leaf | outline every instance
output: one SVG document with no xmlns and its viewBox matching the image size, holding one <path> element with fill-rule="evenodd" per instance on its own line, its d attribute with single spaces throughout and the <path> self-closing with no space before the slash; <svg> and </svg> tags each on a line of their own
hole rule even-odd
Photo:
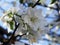
<svg viewBox="0 0 60 45">
<path fill-rule="evenodd" d="M 13 18 L 13 15 L 11 11 L 8 15 L 10 19 L 12 16 Z"/>
<path fill-rule="evenodd" d="M 56 0 L 52 0 L 51 3 L 52 4 L 56 2 Z"/>
<path fill-rule="evenodd" d="M 23 0 L 19 0 L 20 3 L 23 3 Z"/>
<path fill-rule="evenodd" d="M 13 24 L 14 24 L 12 20 L 10 23 L 10 28 L 13 29 Z"/>
<path fill-rule="evenodd" d="M 14 30 L 13 29 L 14 22 L 13 21 L 8 21 L 6 22 L 10 24 L 10 29 Z"/>
</svg>

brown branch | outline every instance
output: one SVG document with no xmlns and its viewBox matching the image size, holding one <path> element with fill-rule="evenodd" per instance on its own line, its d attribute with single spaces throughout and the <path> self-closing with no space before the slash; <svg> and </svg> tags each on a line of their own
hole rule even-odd
<svg viewBox="0 0 60 45">
<path fill-rule="evenodd" d="M 31 7 L 34 8 L 37 4 L 37 2 L 38 4 L 40 0 L 39 0 Z"/>
<path fill-rule="evenodd" d="M 41 3 L 38 2 L 41 0 L 39 0 L 31 7 L 33 8 L 37 5 L 39 5 L 45 7 L 52 9 L 57 10 L 57 8 L 51 7 L 48 6 L 44 4 L 43 6 Z"/>
<path fill-rule="evenodd" d="M 13 15 L 13 20 L 15 23 L 15 27 L 14 31 L 11 36 L 9 40 L 8 41 L 3 43 L 3 45 L 8 45 L 13 38 L 15 33 L 16 32 L 18 27 L 19 27 L 19 23 L 16 22 L 14 18 L 14 17 Z"/>
<path fill-rule="evenodd" d="M 43 7 L 46 7 L 52 9 L 57 10 L 57 8 L 51 7 L 48 6 L 44 4 L 43 6 L 41 3 L 37 3 L 37 5 L 39 5 Z"/>
<path fill-rule="evenodd" d="M 2 34 L 8 34 L 7 29 L 4 29 L 4 28 L 0 26 L 0 34 L 4 35 Z"/>
</svg>

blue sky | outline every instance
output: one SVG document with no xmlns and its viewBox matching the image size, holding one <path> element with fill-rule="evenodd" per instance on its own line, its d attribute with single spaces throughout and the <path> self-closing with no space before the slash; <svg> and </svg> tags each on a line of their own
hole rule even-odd
<svg viewBox="0 0 60 45">
<path fill-rule="evenodd" d="M 10 1 L 9 0 L 2 0 L 0 1 L 0 7 L 2 7 L 0 8 L 0 16 L 2 16 L 3 15 L 3 8 L 4 10 L 9 10 L 13 6 L 11 2 L 15 0 L 10 0 Z M 33 45 L 48 45 L 50 42 L 47 41 L 39 41 L 39 43 L 35 43 Z M 44 14 L 44 17 L 46 15 L 46 11 L 48 10 L 46 8 L 39 6 L 37 8 L 40 8 L 43 9 L 43 14 Z M 51 18 L 47 18 L 47 20 L 50 20 L 48 22 L 50 22 L 53 21 L 56 17 L 53 16 L 54 17 L 54 19 L 51 19 Z M 3 25 L 4 28 L 7 28 L 3 25 L 3 23 L 0 21 L 0 26 L 2 26 Z M 50 0 L 47 0 L 47 5 L 49 3 Z M 59 30 L 57 34 L 60 34 L 60 31 Z M 23 40 L 22 42 L 26 42 L 26 41 Z M 55 14 L 50 14 L 51 16 Z M 5 3 L 5 2 L 9 2 L 9 3 Z M 17 0 L 17 3 L 19 4 Z M 56 11 L 55 13 L 57 13 Z M 57 43 L 56 45 L 58 45 Z M 1 9 L 2 8 L 2 9 Z M 27 42 L 28 42 L 28 41 Z"/>
</svg>

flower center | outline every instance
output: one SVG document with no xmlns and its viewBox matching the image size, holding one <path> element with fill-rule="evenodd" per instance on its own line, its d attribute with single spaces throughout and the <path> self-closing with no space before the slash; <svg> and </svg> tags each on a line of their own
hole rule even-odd
<svg viewBox="0 0 60 45">
<path fill-rule="evenodd" d="M 36 22 L 38 18 L 36 17 L 31 17 L 30 20 L 33 24 L 34 23 Z"/>
</svg>

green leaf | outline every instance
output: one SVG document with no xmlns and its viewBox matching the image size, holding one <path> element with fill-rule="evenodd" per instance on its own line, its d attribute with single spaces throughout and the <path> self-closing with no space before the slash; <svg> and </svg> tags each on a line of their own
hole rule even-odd
<svg viewBox="0 0 60 45">
<path fill-rule="evenodd" d="M 12 16 L 13 18 L 13 15 L 11 11 L 8 15 L 10 19 Z"/>
<path fill-rule="evenodd" d="M 20 3 L 23 3 L 24 0 L 19 0 Z"/>
<path fill-rule="evenodd" d="M 51 4 L 55 3 L 57 1 L 55 0 L 51 0 Z"/>
<path fill-rule="evenodd" d="M 10 23 L 10 27 L 13 31 L 13 24 L 14 24 L 12 20 Z"/>
<path fill-rule="evenodd" d="M 12 21 L 7 21 L 8 24 L 9 22 L 10 28 L 10 29 L 14 30 L 13 29 L 14 22 Z"/>
</svg>

